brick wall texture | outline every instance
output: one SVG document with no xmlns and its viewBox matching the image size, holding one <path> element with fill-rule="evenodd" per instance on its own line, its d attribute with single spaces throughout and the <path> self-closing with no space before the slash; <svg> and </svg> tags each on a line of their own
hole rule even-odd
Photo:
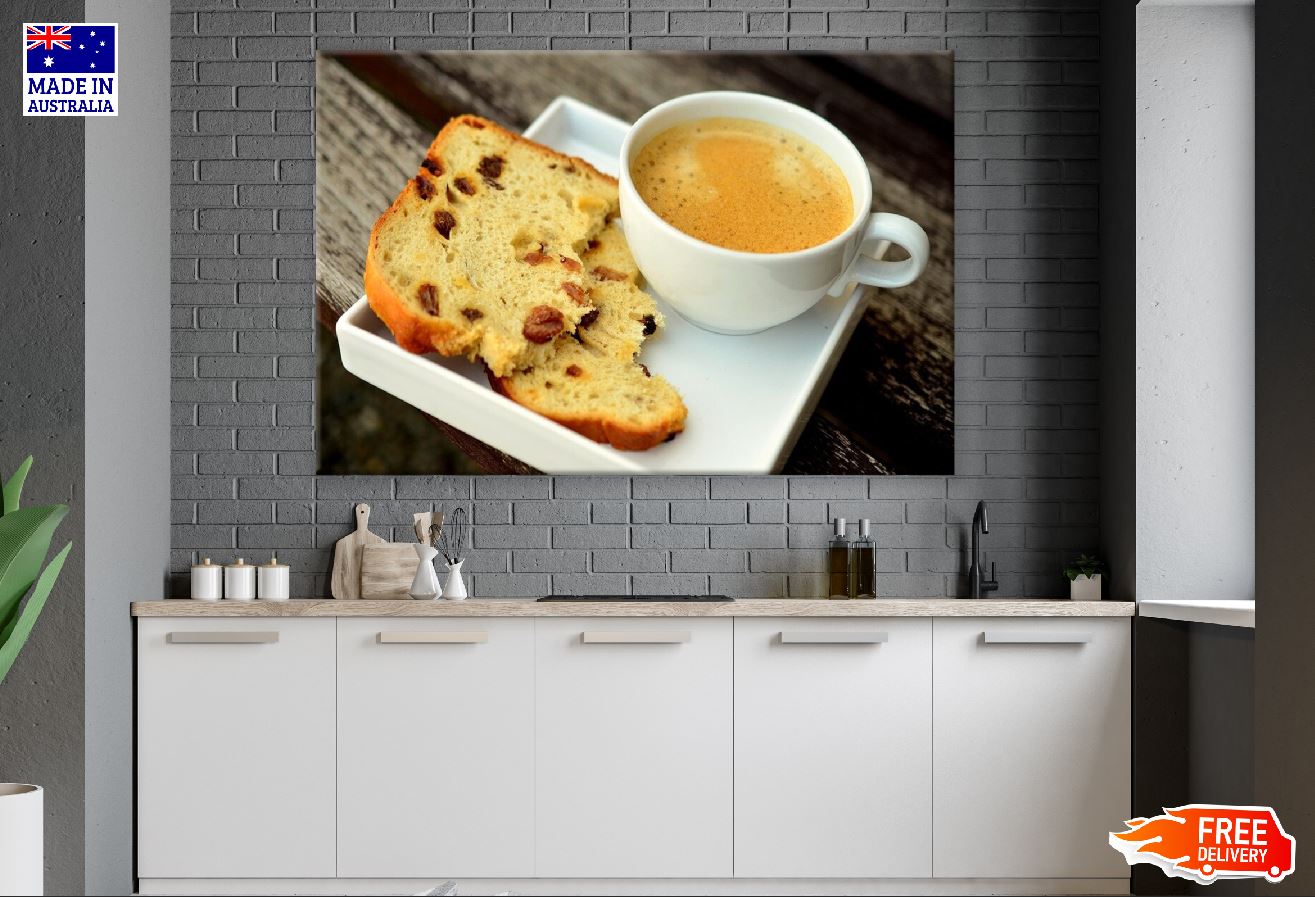
<svg viewBox="0 0 1315 897">
<path fill-rule="evenodd" d="M 831 516 L 871 517 L 879 547 L 879 592 L 888 597 L 936 597 L 963 593 L 969 523 L 977 499 L 989 501 L 992 528 L 983 545 L 1007 595 L 1066 595 L 1061 561 L 1098 543 L 1098 18 L 1092 0 L 520 0 L 176 0 L 172 5 L 172 236 L 173 590 L 186 594 L 185 571 L 195 557 L 263 559 L 273 550 L 294 566 L 294 593 L 325 596 L 333 543 L 348 531 L 353 501 L 369 501 L 376 532 L 409 541 L 412 512 L 468 502 L 476 524 L 470 568 L 476 596 L 534 596 L 550 592 L 727 593 L 738 596 L 817 596 Z M 956 475 L 952 477 L 351 477 L 315 477 L 313 314 L 313 55 L 316 50 L 464 50 L 953 51 L 956 61 L 957 246 Z"/>
</svg>

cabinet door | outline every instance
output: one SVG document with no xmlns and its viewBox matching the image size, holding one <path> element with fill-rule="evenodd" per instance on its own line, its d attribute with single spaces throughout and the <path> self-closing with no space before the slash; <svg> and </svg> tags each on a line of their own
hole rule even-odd
<svg viewBox="0 0 1315 897">
<path fill-rule="evenodd" d="M 326 877 L 335 875 L 334 619 L 139 619 L 137 654 L 138 874 L 143 877 Z"/>
<path fill-rule="evenodd" d="M 534 649 L 532 620 L 463 618 L 342 619 L 338 631 L 338 876 L 345 877 L 526 877 L 533 876 L 533 735 Z"/>
<path fill-rule="evenodd" d="M 1122 857 L 1108 847 L 1108 833 L 1130 817 L 1130 622 L 1125 619 L 974 619 L 937 619 L 934 624 L 934 812 L 935 876 L 942 877 L 1126 877 L 1129 871 Z"/>
<path fill-rule="evenodd" d="M 536 874 L 541 877 L 730 877 L 733 863 L 732 806 L 732 621 L 728 619 L 541 618 L 536 621 L 537 671 Z"/>
<path fill-rule="evenodd" d="M 931 620 L 925 619 L 838 620 L 744 619 L 735 621 L 735 873 L 737 877 L 930 877 L 932 866 L 931 829 Z"/>
</svg>

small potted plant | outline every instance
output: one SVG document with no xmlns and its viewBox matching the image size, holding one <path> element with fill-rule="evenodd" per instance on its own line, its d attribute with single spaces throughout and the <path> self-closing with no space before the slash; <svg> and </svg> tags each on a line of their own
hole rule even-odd
<svg viewBox="0 0 1315 897">
<path fill-rule="evenodd" d="M 1063 570 L 1070 583 L 1070 600 L 1090 601 L 1102 599 L 1102 571 L 1105 564 L 1097 557 L 1081 554 Z"/>
<path fill-rule="evenodd" d="M 68 506 L 61 504 L 20 508 L 20 495 L 33 459 L 29 456 L 0 488 L 0 621 L 0 684 L 5 679 L 32 631 L 73 545 L 69 542 L 47 563 L 46 558 L 57 525 L 68 512 Z M 0 894 L 43 894 L 43 789 L 32 784 L 0 782 Z"/>
</svg>

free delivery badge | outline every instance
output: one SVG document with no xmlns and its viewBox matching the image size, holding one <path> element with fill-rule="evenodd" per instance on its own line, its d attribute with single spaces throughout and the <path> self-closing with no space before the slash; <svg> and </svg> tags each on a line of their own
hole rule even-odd
<svg viewBox="0 0 1315 897">
<path fill-rule="evenodd" d="M 1129 864 L 1148 863 L 1158 866 L 1168 875 L 1207 884 L 1220 879 L 1263 878 L 1272 883 L 1279 882 L 1295 870 L 1295 840 L 1285 832 L 1272 807 L 1193 804 L 1164 810 L 1163 815 L 1127 821 L 1127 831 L 1109 833 L 1109 844 L 1121 852 Z"/>
</svg>

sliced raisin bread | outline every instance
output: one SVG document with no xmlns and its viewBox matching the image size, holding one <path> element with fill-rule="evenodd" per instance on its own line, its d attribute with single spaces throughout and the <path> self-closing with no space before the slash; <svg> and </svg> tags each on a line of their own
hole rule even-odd
<svg viewBox="0 0 1315 897">
<path fill-rule="evenodd" d="M 577 329 L 577 335 L 584 344 L 624 361 L 632 361 L 639 352 L 643 340 L 665 325 L 665 321 L 652 298 L 640 288 L 640 274 L 621 231 L 614 223 L 604 228 L 590 243 L 582 260 L 591 279 L 590 295 L 598 314 L 587 314 Z"/>
<path fill-rule="evenodd" d="M 562 340 L 551 355 L 529 369 L 501 378 L 490 372 L 492 387 L 514 401 L 589 438 L 625 450 L 644 450 L 669 440 L 684 429 L 687 410 L 677 391 L 663 377 L 651 375 L 648 369 L 634 359 L 643 340 L 665 323 L 651 298 L 638 287 L 639 274 L 621 232 L 613 224 L 600 233 L 583 256 L 591 296 L 597 309 L 580 321 L 575 340 Z"/>
<path fill-rule="evenodd" d="M 365 288 L 371 306 L 405 350 L 480 358 L 496 376 L 544 362 L 561 340 L 569 341 L 581 319 L 593 311 L 588 292 L 591 280 L 580 257 L 618 207 L 616 181 L 581 160 L 555 152 L 474 115 L 462 115 L 449 122 L 431 144 L 421 168 L 372 228 L 366 263 Z"/>
</svg>

